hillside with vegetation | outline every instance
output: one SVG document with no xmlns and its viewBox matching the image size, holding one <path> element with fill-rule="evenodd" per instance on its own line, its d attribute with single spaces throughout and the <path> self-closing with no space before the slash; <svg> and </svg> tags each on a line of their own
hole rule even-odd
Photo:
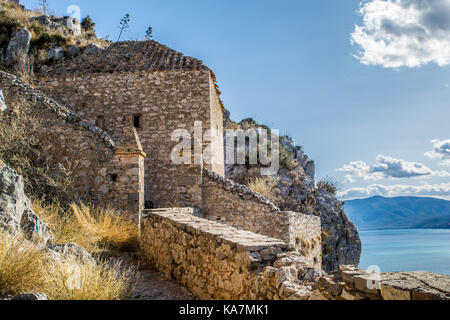
<svg viewBox="0 0 450 320">
<path fill-rule="evenodd" d="M 0 0 L 0 59 L 3 70 L 8 70 L 20 75 L 25 78 L 32 78 L 33 69 L 39 66 L 50 64 L 65 58 L 76 56 L 89 47 L 106 47 L 110 42 L 97 37 L 94 30 L 95 24 L 89 16 L 84 17 L 82 21 L 78 21 L 74 18 L 66 16 L 64 17 L 58 17 L 51 15 L 45 15 L 40 9 L 32 10 L 28 10 L 13 2 L 6 0 Z M 12 58 L 8 52 L 8 47 L 13 37 L 18 31 L 22 32 L 21 37 L 17 37 L 16 42 L 16 46 L 21 46 L 24 41 L 29 40 L 28 59 L 21 61 L 14 61 L 17 63 L 12 63 Z"/>
</svg>

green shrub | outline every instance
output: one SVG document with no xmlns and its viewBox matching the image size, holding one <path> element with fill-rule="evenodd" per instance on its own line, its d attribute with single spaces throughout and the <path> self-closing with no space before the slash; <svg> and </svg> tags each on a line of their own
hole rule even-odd
<svg viewBox="0 0 450 320">
<path fill-rule="evenodd" d="M 34 34 L 34 37 L 37 38 L 39 38 L 44 32 L 43 27 L 36 21 L 34 21 L 30 26 L 30 32 L 31 30 Z"/>
<path fill-rule="evenodd" d="M 58 34 L 53 34 L 43 33 L 37 38 L 32 40 L 31 44 L 31 48 L 35 48 L 39 49 L 44 48 L 50 48 L 52 44 L 56 44 L 60 46 L 66 46 L 69 41 L 69 39 L 63 36 Z"/>
<path fill-rule="evenodd" d="M 97 23 L 94 23 L 89 15 L 82 19 L 81 24 L 82 28 L 86 31 L 93 31 L 96 24 Z"/>
<path fill-rule="evenodd" d="M 325 178 L 317 183 L 317 189 L 321 190 L 325 190 L 335 195 L 336 195 L 340 188 L 340 183 L 333 178 L 331 177 L 325 177 Z"/>
<path fill-rule="evenodd" d="M 20 22 L 17 20 L 13 18 L 6 15 L 5 12 L 0 12 L 0 47 L 5 47 L 8 45 L 11 38 L 15 30 L 19 29 L 20 27 Z"/>
<path fill-rule="evenodd" d="M 252 125 L 256 125 L 256 121 L 252 118 L 245 118 L 247 119 L 243 119 L 240 123 L 241 124 L 248 123 L 246 124 Z"/>
</svg>

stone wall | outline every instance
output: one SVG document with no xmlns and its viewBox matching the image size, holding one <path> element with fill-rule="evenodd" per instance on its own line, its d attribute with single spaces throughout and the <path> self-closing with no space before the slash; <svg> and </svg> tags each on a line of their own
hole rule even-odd
<svg viewBox="0 0 450 320">
<path fill-rule="evenodd" d="M 141 247 L 144 261 L 151 264 L 170 279 L 181 283 L 200 299 L 216 299 L 237 300 L 260 299 L 276 299 L 287 298 L 294 293 L 285 288 L 296 286 L 288 281 L 296 275 L 290 273 L 289 267 L 276 275 L 277 269 L 268 269 L 266 274 L 266 266 L 271 266 L 279 254 L 286 252 L 286 245 L 282 241 L 240 230 L 219 223 L 198 218 L 188 214 L 172 213 L 157 213 L 148 211 L 143 213 L 141 228 Z"/>
<path fill-rule="evenodd" d="M 200 299 L 255 300 L 439 300 L 450 300 L 450 276 L 440 275 L 424 272 L 403 272 L 375 274 L 349 266 L 341 266 L 341 270 L 328 274 L 314 266 L 300 253 L 289 249 L 283 241 L 244 231 L 212 221 L 195 217 L 192 211 L 169 209 L 163 210 L 144 211 L 141 222 L 141 246 L 143 262 L 157 268 L 169 279 L 181 283 Z"/>
<path fill-rule="evenodd" d="M 210 82 L 209 86 L 210 90 L 210 110 L 211 128 L 215 130 L 216 135 L 211 143 L 211 149 L 213 157 L 211 162 L 211 166 L 205 166 L 208 168 L 217 173 L 221 176 L 225 176 L 225 168 L 224 161 L 225 157 L 224 152 L 224 143 L 223 110 L 212 78 L 210 76 Z"/>
<path fill-rule="evenodd" d="M 42 126 L 39 133 L 39 138 L 42 144 L 49 147 L 45 151 L 49 153 L 55 163 L 71 163 L 77 195 L 87 200 L 112 206 L 137 215 L 143 207 L 144 194 L 141 181 L 144 176 L 142 163 L 144 154 L 139 154 L 139 141 L 134 139 L 134 144 L 123 138 L 118 144 L 103 130 L 83 119 L 76 113 L 34 89 L 16 77 L 0 71 L 0 85 L 5 94 L 6 105 L 26 108 L 28 114 L 40 120 Z M 128 131 L 131 136 L 137 139 L 133 131 Z"/>
<path fill-rule="evenodd" d="M 295 212 L 280 212 L 280 214 L 286 216 L 287 223 L 285 228 L 278 230 L 279 235 L 277 238 L 283 239 L 289 246 L 289 247 L 302 254 L 313 267 L 320 269 L 322 268 L 322 240 L 321 235 L 322 231 L 320 218 L 312 215 L 307 215 Z"/>
<path fill-rule="evenodd" d="M 305 254 L 311 264 L 320 268 L 322 262 L 321 255 L 321 223 L 319 217 L 293 212 L 282 212 L 272 203 L 259 194 L 244 186 L 222 177 L 209 170 L 205 169 L 203 172 L 203 196 L 202 217 L 238 228 L 244 230 L 271 237 L 283 240 L 289 247 Z"/>
<path fill-rule="evenodd" d="M 114 157 L 111 162 L 110 178 L 112 183 L 109 196 L 117 208 L 125 208 L 128 212 L 132 214 L 134 219 L 138 221 L 141 212 L 145 206 L 144 200 L 145 200 L 144 194 L 145 190 L 144 179 L 145 175 L 144 162 L 146 155 L 143 151 L 135 128 L 124 129 L 120 142 L 114 151 Z"/>
<path fill-rule="evenodd" d="M 194 121 L 202 121 L 203 134 L 212 129 L 217 129 L 221 132 L 211 146 L 217 163 L 204 165 L 220 174 L 224 175 L 223 140 L 223 121 L 219 98 L 211 78 L 211 71 L 195 59 L 181 57 L 180 54 L 151 41 L 139 43 L 118 43 L 92 57 L 86 54 L 82 55 L 73 62 L 69 61 L 38 73 L 36 81 L 36 85 L 47 94 L 70 107 L 93 124 L 100 126 L 115 139 L 119 139 L 124 127 L 136 125 L 143 149 L 148 156 L 145 162 L 146 177 L 145 181 L 146 193 L 146 200 L 151 201 L 155 207 L 177 206 L 177 166 L 172 163 L 171 152 L 179 142 L 170 140 L 175 129 L 185 129 L 194 135 Z M 178 68 L 177 59 L 182 63 L 184 59 L 191 64 Z M 136 46 L 136 52 L 131 50 Z"/>
</svg>

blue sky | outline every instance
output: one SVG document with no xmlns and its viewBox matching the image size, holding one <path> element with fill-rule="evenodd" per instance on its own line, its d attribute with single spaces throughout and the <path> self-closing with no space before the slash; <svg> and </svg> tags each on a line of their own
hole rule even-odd
<svg viewBox="0 0 450 320">
<path fill-rule="evenodd" d="M 216 73 L 226 107 L 231 111 L 233 120 L 252 117 L 292 137 L 316 162 L 318 178 L 332 176 L 343 182 L 342 196 L 346 198 L 363 197 L 378 194 L 389 196 L 406 195 L 425 195 L 450 198 L 450 125 L 450 0 L 370 0 L 363 3 L 363 12 L 359 13 L 360 0 L 283 0 L 277 1 L 257 0 L 155 0 L 103 1 L 49 0 L 51 10 L 58 15 L 64 15 L 68 6 L 77 4 L 81 9 L 81 16 L 90 15 L 97 24 L 97 35 L 115 40 L 119 32 L 117 25 L 125 12 L 131 15 L 131 26 L 123 38 L 134 40 L 142 39 L 148 26 L 153 26 L 154 39 L 187 55 L 200 58 Z M 38 6 L 38 0 L 21 0 L 30 9 Z M 398 17 L 408 17 L 408 25 Z M 356 24 L 362 28 L 357 33 Z"/>
</svg>

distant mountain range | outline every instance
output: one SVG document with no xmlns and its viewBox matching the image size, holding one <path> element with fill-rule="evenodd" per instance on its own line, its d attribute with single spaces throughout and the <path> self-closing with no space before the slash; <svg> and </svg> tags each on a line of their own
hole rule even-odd
<svg viewBox="0 0 450 320">
<path fill-rule="evenodd" d="M 407 229 L 450 229 L 450 201 L 435 198 L 415 197 L 404 197 L 388 198 L 378 196 L 370 198 L 346 201 L 345 210 L 348 216 L 355 224 L 359 230 Z"/>
</svg>

